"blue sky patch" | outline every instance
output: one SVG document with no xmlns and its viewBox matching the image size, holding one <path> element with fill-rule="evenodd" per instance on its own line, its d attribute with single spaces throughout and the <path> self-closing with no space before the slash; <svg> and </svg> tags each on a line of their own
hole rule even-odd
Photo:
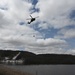
<svg viewBox="0 0 75 75">
<path fill-rule="evenodd" d="M 73 10 L 70 14 L 70 16 L 69 14 L 70 19 L 75 20 L 75 10 Z"/>
<path fill-rule="evenodd" d="M 8 8 L 4 7 L 0 7 L 1 10 L 8 10 Z"/>
<path fill-rule="evenodd" d="M 24 22 L 19 22 L 20 25 L 24 25 L 26 23 Z"/>
</svg>

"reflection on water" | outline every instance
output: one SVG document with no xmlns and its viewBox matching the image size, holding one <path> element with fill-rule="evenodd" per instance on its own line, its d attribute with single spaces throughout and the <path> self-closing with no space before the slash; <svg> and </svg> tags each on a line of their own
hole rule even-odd
<svg viewBox="0 0 75 75">
<path fill-rule="evenodd" d="M 21 66 L 21 65 L 16 66 L 16 65 L 12 66 L 8 66 L 19 70 L 20 70 L 24 72 L 28 72 L 34 75 L 37 75 L 35 74 L 40 75 L 75 75 L 75 65 L 32 65 L 28 66 L 24 65 Z"/>
</svg>

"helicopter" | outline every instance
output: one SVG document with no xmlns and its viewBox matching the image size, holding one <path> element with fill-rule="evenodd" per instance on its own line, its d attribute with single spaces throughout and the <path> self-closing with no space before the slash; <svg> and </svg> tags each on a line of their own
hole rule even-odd
<svg viewBox="0 0 75 75">
<path fill-rule="evenodd" d="M 36 18 L 40 17 L 38 16 L 33 18 L 31 15 L 29 16 L 32 17 L 26 20 L 31 20 L 27 23 L 29 24 L 36 20 Z"/>
</svg>

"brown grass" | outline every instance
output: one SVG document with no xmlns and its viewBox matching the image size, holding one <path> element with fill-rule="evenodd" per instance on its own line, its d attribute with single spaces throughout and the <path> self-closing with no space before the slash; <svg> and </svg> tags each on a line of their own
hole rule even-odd
<svg viewBox="0 0 75 75">
<path fill-rule="evenodd" d="M 0 75 L 31 75 L 31 74 L 19 71 L 12 69 L 3 65 L 0 65 Z"/>
</svg>

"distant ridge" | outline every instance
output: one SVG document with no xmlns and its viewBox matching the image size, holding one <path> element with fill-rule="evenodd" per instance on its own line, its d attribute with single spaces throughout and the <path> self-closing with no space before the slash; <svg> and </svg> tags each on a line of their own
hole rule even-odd
<svg viewBox="0 0 75 75">
<path fill-rule="evenodd" d="M 31 52 L 25 51 L 19 51 L 15 50 L 17 51 L 9 50 L 0 50 L 0 60 L 4 59 L 5 57 L 9 57 L 11 60 L 17 53 L 21 52 L 17 59 L 18 61 L 18 59 L 22 59 L 25 60 L 24 63 L 25 65 L 38 64 L 75 64 L 75 55 L 65 54 L 39 54 L 37 55 Z"/>
<path fill-rule="evenodd" d="M 17 51 L 11 50 L 0 50 L 0 57 L 2 58 L 6 57 L 10 57 L 11 60 L 17 53 L 21 52 L 17 59 L 19 59 L 29 57 L 35 56 L 35 54 L 31 52 L 25 51 L 21 51 L 15 50 Z"/>
</svg>

